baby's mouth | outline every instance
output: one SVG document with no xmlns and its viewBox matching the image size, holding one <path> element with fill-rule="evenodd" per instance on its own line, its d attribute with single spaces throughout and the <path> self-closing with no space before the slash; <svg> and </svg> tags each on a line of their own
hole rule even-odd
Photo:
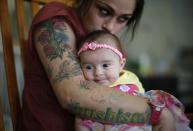
<svg viewBox="0 0 193 131">
<path fill-rule="evenodd" d="M 101 85 L 107 85 L 109 82 L 105 79 L 101 79 L 103 80 L 94 80 L 95 82 Z"/>
</svg>

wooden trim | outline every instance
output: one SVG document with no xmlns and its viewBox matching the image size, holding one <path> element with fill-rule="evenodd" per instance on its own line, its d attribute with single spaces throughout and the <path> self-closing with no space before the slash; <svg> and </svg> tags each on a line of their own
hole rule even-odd
<svg viewBox="0 0 193 131">
<path fill-rule="evenodd" d="M 7 87 L 9 102 L 10 109 L 12 120 L 13 128 L 15 131 L 16 127 L 18 113 L 20 109 L 19 98 L 18 92 L 16 75 L 14 59 L 13 50 L 13 45 L 11 36 L 10 27 L 8 8 L 7 0 L 0 0 L 0 19 L 2 35 L 3 48 L 4 56 L 5 69 L 7 81 Z"/>
<path fill-rule="evenodd" d="M 40 5 L 42 4 L 35 2 L 31 2 L 31 6 L 32 12 L 33 17 L 37 14 L 40 9 Z"/>
<path fill-rule="evenodd" d="M 24 0 L 16 0 L 15 3 L 16 12 L 17 18 L 18 34 L 19 39 L 19 43 L 21 51 L 22 62 L 23 68 L 23 73 L 25 70 L 25 59 L 27 52 L 26 54 L 27 42 L 28 33 L 25 14 Z"/>
<path fill-rule="evenodd" d="M 1 101 L 0 102 L 0 131 L 5 131 L 4 124 L 4 120 L 3 117 L 4 119 L 3 115 L 3 111 Z"/>
</svg>

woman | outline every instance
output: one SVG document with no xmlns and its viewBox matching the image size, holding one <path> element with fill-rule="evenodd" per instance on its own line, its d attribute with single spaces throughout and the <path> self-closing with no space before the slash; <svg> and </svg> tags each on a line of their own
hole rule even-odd
<svg viewBox="0 0 193 131">
<path fill-rule="evenodd" d="M 110 88 L 105 88 L 92 82 L 86 81 L 83 75 L 75 55 L 76 53 L 76 42 L 87 33 L 96 30 L 106 30 L 112 33 L 117 33 L 128 27 L 134 32 L 143 10 L 144 0 L 123 0 L 119 1 L 115 0 L 78 0 L 77 3 L 76 8 L 70 8 L 61 3 L 50 3 L 41 10 L 34 19 L 30 30 L 29 38 L 27 62 L 27 66 L 25 74 L 25 86 L 23 94 L 23 107 L 21 121 L 19 125 L 19 131 L 39 131 L 43 130 L 50 131 L 55 131 L 74 130 L 73 121 L 74 121 L 73 116 L 70 112 L 82 118 L 91 119 L 104 123 L 123 123 L 134 122 L 149 123 L 149 117 L 152 122 L 157 124 L 161 115 L 163 122 L 166 120 L 173 119 L 170 112 L 165 108 L 160 111 L 156 111 L 153 105 L 148 103 L 147 99 L 130 95 L 125 95 Z M 134 120 L 126 116 L 130 113 L 131 118 L 135 118 Z M 112 116 L 116 115 L 116 119 Z M 124 103 L 121 101 L 128 101 Z"/>
</svg>

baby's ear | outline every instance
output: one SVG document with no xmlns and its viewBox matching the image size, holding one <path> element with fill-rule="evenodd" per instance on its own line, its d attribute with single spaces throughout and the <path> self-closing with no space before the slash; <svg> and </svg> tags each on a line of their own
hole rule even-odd
<svg viewBox="0 0 193 131">
<path fill-rule="evenodd" d="M 122 70 L 125 66 L 126 62 L 126 58 L 122 58 L 120 62 L 120 70 Z"/>
</svg>

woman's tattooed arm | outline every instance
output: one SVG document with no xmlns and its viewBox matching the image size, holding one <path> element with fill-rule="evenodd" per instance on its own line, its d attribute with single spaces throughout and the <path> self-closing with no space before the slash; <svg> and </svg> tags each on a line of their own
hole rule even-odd
<svg viewBox="0 0 193 131">
<path fill-rule="evenodd" d="M 47 73 L 51 83 L 56 96 L 63 107 L 68 109 L 76 115 L 80 117 L 94 120 L 107 123 L 126 123 L 131 122 L 136 123 L 144 123 L 148 121 L 149 112 L 149 108 L 145 99 L 132 96 L 119 92 L 113 90 L 107 87 L 100 86 L 93 82 L 87 81 L 85 80 L 78 61 L 76 55 L 76 43 L 75 34 L 70 26 L 66 23 L 64 18 L 54 18 L 44 22 L 37 27 L 34 33 L 34 40 L 36 49 L 42 63 Z"/>
</svg>

